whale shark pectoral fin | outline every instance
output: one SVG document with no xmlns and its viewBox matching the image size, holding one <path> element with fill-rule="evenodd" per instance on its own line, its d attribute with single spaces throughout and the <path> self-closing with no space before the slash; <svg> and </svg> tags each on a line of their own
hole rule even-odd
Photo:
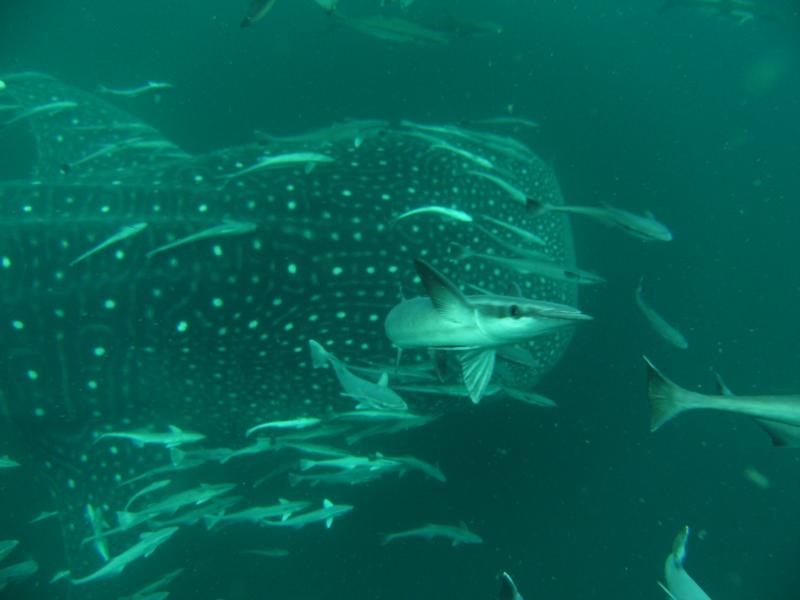
<svg viewBox="0 0 800 600">
<path fill-rule="evenodd" d="M 463 380 L 473 403 L 479 403 L 491 379 L 494 369 L 496 353 L 495 349 L 481 349 L 463 352 L 459 357 L 462 367 Z"/>
<path fill-rule="evenodd" d="M 447 320 L 458 322 L 468 322 L 473 319 L 471 303 L 449 279 L 426 262 L 420 259 L 414 259 L 414 265 L 426 291 L 438 313 Z"/>
</svg>

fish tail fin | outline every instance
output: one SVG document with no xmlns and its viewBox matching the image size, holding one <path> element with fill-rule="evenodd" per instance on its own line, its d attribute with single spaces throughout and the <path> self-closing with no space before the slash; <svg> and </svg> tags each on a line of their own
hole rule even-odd
<svg viewBox="0 0 800 600">
<path fill-rule="evenodd" d="M 665 377 L 645 356 L 644 359 L 647 365 L 648 385 L 648 398 L 650 402 L 651 415 L 650 430 L 654 431 L 686 409 L 682 400 L 685 390 Z"/>
</svg>

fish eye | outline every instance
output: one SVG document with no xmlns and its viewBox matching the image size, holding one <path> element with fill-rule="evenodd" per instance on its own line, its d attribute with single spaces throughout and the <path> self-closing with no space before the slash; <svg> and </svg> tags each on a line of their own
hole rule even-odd
<svg viewBox="0 0 800 600">
<path fill-rule="evenodd" d="M 509 308 L 509 314 L 511 317 L 515 319 L 519 319 L 522 315 L 522 313 L 519 306 L 515 304 L 512 304 Z"/>
</svg>

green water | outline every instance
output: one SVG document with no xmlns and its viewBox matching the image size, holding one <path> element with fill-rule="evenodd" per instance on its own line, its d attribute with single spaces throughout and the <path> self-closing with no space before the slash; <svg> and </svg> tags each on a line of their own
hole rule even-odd
<svg viewBox="0 0 800 600">
<path fill-rule="evenodd" d="M 800 391 L 800 320 L 797 308 L 800 297 L 800 210 L 800 20 L 797 3 L 774 1 L 786 19 L 740 23 L 681 8 L 659 13 L 660 1 L 452 2 L 417 0 L 407 16 L 434 23 L 449 12 L 503 24 L 503 34 L 431 47 L 378 41 L 336 26 L 313 2 L 280 0 L 268 17 L 247 31 L 238 28 L 245 2 L 56 2 L 9 0 L 0 3 L 0 72 L 39 70 L 90 92 L 100 83 L 124 88 L 149 79 L 175 83 L 175 91 L 116 103 L 192 153 L 248 142 L 254 129 L 289 135 L 352 117 L 449 123 L 512 112 L 540 122 L 540 131 L 518 135 L 553 166 L 568 204 L 610 204 L 638 212 L 652 211 L 676 236 L 671 244 L 644 243 L 587 220 L 572 220 L 578 266 L 603 274 L 608 284 L 580 290 L 580 306 L 596 320 L 579 328 L 564 357 L 537 389 L 559 403 L 551 411 L 509 402 L 487 403 L 453 412 L 434 424 L 380 442 L 384 454 L 413 454 L 439 464 L 449 480 L 443 485 L 414 474 L 330 491 L 337 501 L 358 507 L 327 531 L 316 525 L 297 531 L 231 529 L 214 538 L 201 527 L 187 528 L 147 560 L 127 568 L 112 596 L 130 593 L 173 568 L 187 569 L 169 589 L 173 598 L 330 600 L 487 599 L 496 596 L 496 573 L 510 571 L 526 599 L 663 598 L 657 585 L 675 533 L 687 523 L 693 531 L 686 568 L 713 599 L 792 600 L 799 597 L 800 457 L 796 450 L 771 448 L 767 437 L 746 417 L 706 413 L 689 414 L 650 434 L 642 353 L 683 386 L 712 391 L 712 368 L 738 393 Z M 3 536 L 25 539 L 14 558 L 36 557 L 41 570 L 29 580 L 0 592 L 10 598 L 82 598 L 95 592 L 47 582 L 62 565 L 53 541 L 23 525 L 41 492 L 20 469 L 0 473 Z M 382 547 L 379 535 L 429 522 L 457 523 L 461 519 L 484 538 L 484 545 L 451 548 L 446 541 L 405 541 Z M 673 350 L 651 331 L 632 300 L 639 276 L 648 280 L 647 298 L 690 340 L 688 351 Z M 233 553 L 242 547 L 286 547 L 289 557 L 257 559 Z M 378 2 L 340 0 L 341 12 L 364 15 L 378 11 Z M 768 478 L 769 488 L 758 487 L 744 473 L 752 467 Z M 0 171 L 18 176 L 17 155 L 8 154 Z"/>
</svg>

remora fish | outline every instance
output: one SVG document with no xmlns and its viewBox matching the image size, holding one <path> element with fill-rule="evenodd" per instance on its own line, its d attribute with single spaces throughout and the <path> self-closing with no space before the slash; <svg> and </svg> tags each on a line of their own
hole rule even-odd
<svg viewBox="0 0 800 600">
<path fill-rule="evenodd" d="M 173 84 L 165 82 L 148 81 L 144 84 L 133 88 L 117 89 L 107 87 L 103 85 L 98 85 L 98 92 L 106 94 L 127 97 L 135 97 L 148 92 L 152 91 L 175 88 Z"/>
<path fill-rule="evenodd" d="M 14 549 L 19 544 L 19 540 L 0 540 L 0 561 L 3 561 Z"/>
<path fill-rule="evenodd" d="M 405 43 L 430 44 L 442 45 L 451 41 L 451 36 L 444 32 L 432 29 L 406 19 L 383 15 L 374 15 L 362 17 L 346 17 L 340 13 L 336 13 L 336 18 L 338 22 L 355 31 L 382 40 Z"/>
<path fill-rule="evenodd" d="M 308 524 L 323 521 L 328 529 L 332 526 L 334 519 L 351 511 L 354 507 L 350 505 L 337 505 L 326 498 L 323 502 L 323 508 L 304 513 L 280 521 L 266 520 L 262 521 L 262 525 L 296 528 L 301 528 Z"/>
<path fill-rule="evenodd" d="M 458 526 L 435 524 L 426 524 L 420 527 L 400 532 L 385 535 L 383 542 L 387 544 L 395 540 L 405 538 L 418 537 L 430 540 L 437 537 L 440 537 L 451 540 L 451 544 L 454 546 L 461 544 L 476 544 L 483 543 L 482 538 L 470 530 L 462 521 Z"/>
<path fill-rule="evenodd" d="M 196 432 L 184 431 L 175 425 L 169 425 L 169 432 L 162 433 L 149 431 L 132 431 L 108 432 L 100 434 L 95 440 L 98 441 L 105 439 L 121 439 L 128 440 L 139 446 L 143 446 L 149 444 L 163 446 L 167 448 L 174 448 L 184 444 L 196 443 L 205 439 L 206 435 Z"/>
<path fill-rule="evenodd" d="M 21 107 L 9 116 L 59 102 L 18 123 L 18 133 L 33 149 L 28 171 L 36 177 L 0 181 L 0 323 L 7 324 L 0 356 L 4 422 L 12 424 L 7 449 L 22 466 L 14 476 L 33 478 L 24 488 L 36 490 L 60 516 L 36 533 L 65 556 L 72 573 L 91 573 L 99 566 L 93 548 L 79 543 L 91 533 L 83 515 L 87 503 L 122 509 L 134 491 L 120 483 L 145 480 L 139 488 L 181 469 L 180 478 L 190 489 L 203 481 L 195 470 L 203 462 L 191 457 L 174 467 L 159 446 L 93 441 L 93 432 L 159 429 L 179 417 L 182 429 L 205 433 L 209 448 L 239 448 L 243 432 L 254 424 L 308 417 L 325 418 L 342 388 L 334 377 L 309 377 L 307 343 L 312 338 L 351 364 L 393 364 L 396 352 L 382 329 L 382 320 L 396 302 L 397 289 L 415 289 L 414 256 L 445 260 L 450 241 L 469 245 L 476 234 L 470 227 L 450 226 L 445 240 L 439 219 L 416 218 L 412 237 L 406 228 L 388 228 L 391 217 L 432 201 L 448 203 L 459 188 L 458 208 L 471 215 L 485 215 L 540 234 L 547 243 L 540 249 L 559 264 L 570 264 L 574 254 L 568 220 L 552 214 L 534 220 L 498 186 L 481 177 L 466 177 L 464 159 L 450 152 L 430 152 L 430 142 L 403 134 L 409 129 L 382 122 L 353 122 L 329 132 L 316 131 L 303 141 L 270 140 L 270 155 L 315 151 L 335 159 L 307 175 L 299 168 L 258 170 L 219 190 L 221 177 L 259 162 L 265 147 L 251 144 L 168 160 L 159 152 L 117 152 L 85 163 L 65 179 L 60 166 L 119 139 L 140 134 L 155 142 L 166 138 L 128 112 L 43 74 L 4 74 L 3 102 Z M 521 143 L 452 126 L 427 125 L 444 138 L 477 155 L 488 156 L 507 180 L 554 204 L 562 202 L 557 180 L 548 165 Z M 363 415 L 292 432 L 293 439 L 346 434 L 349 442 L 428 423 L 457 404 L 446 397 L 408 395 L 404 420 Z M 536 361 L 513 371 L 512 387 L 529 390 L 558 362 L 569 342 L 572 328 L 561 328 L 524 346 Z M 228 221 L 257 224 L 252 234 L 218 236 L 147 260 L 146 251 L 195 234 Z M 449 264 L 448 277 L 489 290 L 506 290 L 510 276 L 487 265 Z M 575 284 L 529 277 L 520 281 L 523 296 L 571 306 L 576 301 Z M 69 261 L 128 224 L 147 222 L 146 232 L 87 258 L 84 268 L 66 268 Z M 8 509 L 26 516 L 34 505 L 29 496 L 10 495 Z M 136 530 L 115 534 L 112 551 L 137 543 Z M 0 137 L 0 152 L 15 152 L 16 139 Z M 127 594 L 132 588 L 107 591 L 105 597 Z M 131 505 L 139 511 L 150 497 Z"/>
<path fill-rule="evenodd" d="M 672 552 L 667 556 L 664 569 L 665 573 L 666 586 L 658 582 L 659 586 L 665 591 L 672 600 L 712 600 L 684 569 L 683 565 L 686 555 L 686 547 L 690 531 L 688 525 L 681 530 L 674 540 Z"/>
<path fill-rule="evenodd" d="M 793 426 L 800 426 L 800 395 L 770 395 L 748 396 L 708 395 L 690 391 L 682 388 L 665 377 L 645 356 L 644 358 L 647 365 L 648 381 L 648 394 L 651 410 L 651 431 L 655 431 L 665 423 L 679 414 L 689 410 L 708 409 L 736 413 Z"/>
<path fill-rule="evenodd" d="M 688 342 L 685 337 L 681 332 L 668 322 L 645 301 L 643 297 L 643 277 L 641 277 L 634 294 L 635 302 L 652 327 L 661 337 L 674 346 L 680 349 L 688 349 Z"/>
<path fill-rule="evenodd" d="M 247 12 L 240 25 L 243 28 L 249 27 L 264 18 L 269 11 L 274 7 L 276 0 L 250 0 L 249 6 Z"/>
<path fill-rule="evenodd" d="M 404 400 L 388 386 L 388 373 L 382 372 L 379 381 L 375 383 L 359 377 L 350 372 L 345 365 L 332 354 L 328 352 L 315 340 L 309 340 L 313 364 L 314 368 L 323 368 L 327 362 L 331 365 L 344 391 L 344 395 L 354 399 L 358 402 L 357 408 L 364 408 L 398 410 L 407 410 L 408 406 Z"/>
<path fill-rule="evenodd" d="M 179 529 L 176 527 L 169 527 L 157 531 L 140 533 L 140 541 L 110 560 L 102 567 L 93 573 L 81 578 L 73 578 L 68 571 L 59 573 L 52 579 L 50 583 L 63 579 L 68 579 L 73 585 L 80 585 L 107 578 L 117 576 L 122 573 L 126 566 L 132 562 L 142 557 L 149 557 L 158 547 L 169 539 Z"/>
<path fill-rule="evenodd" d="M 616 227 L 632 236 L 645 241 L 658 241 L 667 242 L 673 239 L 671 231 L 664 225 L 656 220 L 652 214 L 639 215 L 609 205 L 595 206 L 554 206 L 544 202 L 527 198 L 527 206 L 534 214 L 541 214 L 549 212 L 557 212 L 587 216 L 610 226 Z"/>
<path fill-rule="evenodd" d="M 492 376 L 497 348 L 528 341 L 551 330 L 591 318 L 574 307 L 513 296 L 466 296 L 444 275 L 422 260 L 416 258 L 413 262 L 429 296 L 403 301 L 391 309 L 384 322 L 387 337 L 400 349 L 421 348 L 449 349 L 459 351 L 464 381 L 474 403 L 479 402 Z"/>
</svg>

